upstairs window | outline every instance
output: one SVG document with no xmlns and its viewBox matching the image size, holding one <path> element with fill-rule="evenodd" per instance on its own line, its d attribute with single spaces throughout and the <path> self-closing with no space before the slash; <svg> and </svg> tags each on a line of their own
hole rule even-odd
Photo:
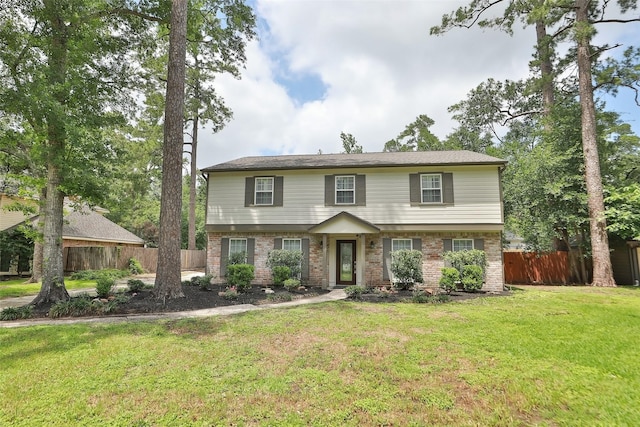
<svg viewBox="0 0 640 427">
<path fill-rule="evenodd" d="M 335 182 L 336 194 L 335 196 L 336 204 L 355 204 L 355 176 L 335 176 Z"/>
<path fill-rule="evenodd" d="M 422 174 L 421 177 L 421 187 L 422 203 L 442 203 L 442 182 L 440 174 Z"/>
<path fill-rule="evenodd" d="M 272 205 L 273 203 L 274 177 L 256 177 L 255 180 L 255 205 Z"/>
</svg>

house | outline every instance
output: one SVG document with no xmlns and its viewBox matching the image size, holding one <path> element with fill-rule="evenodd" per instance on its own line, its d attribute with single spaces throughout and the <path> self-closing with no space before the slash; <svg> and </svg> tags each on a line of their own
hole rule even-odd
<svg viewBox="0 0 640 427">
<path fill-rule="evenodd" d="M 640 237 L 632 240 L 625 240 L 615 236 L 611 236 L 610 241 L 611 259 L 614 277 L 617 284 L 622 285 L 629 285 L 640 286 Z"/>
<path fill-rule="evenodd" d="M 443 251 L 480 248 L 486 252 L 488 263 L 484 291 L 502 291 L 504 285 L 501 240 L 503 216 L 500 175 L 506 161 L 486 155 L 467 151 L 440 151 L 436 152 L 409 152 L 297 155 L 246 157 L 202 169 L 207 179 L 206 229 L 208 234 L 207 271 L 219 283 L 225 283 L 226 259 L 234 252 L 247 252 L 247 262 L 255 266 L 255 284 L 266 285 L 272 283 L 271 273 L 266 264 L 268 251 L 281 248 L 302 250 L 304 255 L 301 278 L 304 283 L 331 288 L 337 285 L 382 285 L 390 283 L 390 251 L 402 249 L 421 250 L 423 255 L 423 274 L 426 285 L 437 287 L 444 266 Z"/>
</svg>

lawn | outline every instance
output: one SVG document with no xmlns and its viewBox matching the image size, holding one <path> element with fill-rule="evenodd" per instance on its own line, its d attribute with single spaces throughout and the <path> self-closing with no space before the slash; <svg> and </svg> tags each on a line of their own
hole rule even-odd
<svg viewBox="0 0 640 427">
<path fill-rule="evenodd" d="M 633 288 L 599 289 L 567 287 L 518 291 L 509 297 L 483 298 L 450 304 L 380 304 L 345 301 L 286 309 L 276 309 L 208 319 L 114 324 L 88 324 L 0 329 L 0 425 L 23 426 L 113 425 L 118 426 L 208 426 L 212 425 L 285 426 L 439 425 L 443 426 L 594 425 L 611 426 L 640 425 L 640 407 L 637 403 L 640 375 L 637 353 L 640 346 L 640 290 Z"/>
<path fill-rule="evenodd" d="M 19 297 L 31 295 L 37 295 L 41 287 L 41 283 L 25 283 L 28 278 L 22 278 L 20 279 L 16 279 L 0 282 L 0 298 L 6 298 Z M 72 280 L 65 277 L 65 286 L 67 290 L 86 288 L 95 288 L 96 284 L 96 280 Z"/>
</svg>

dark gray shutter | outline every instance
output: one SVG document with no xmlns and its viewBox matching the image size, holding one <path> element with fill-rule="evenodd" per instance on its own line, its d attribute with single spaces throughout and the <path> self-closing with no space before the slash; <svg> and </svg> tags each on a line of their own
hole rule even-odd
<svg viewBox="0 0 640 427">
<path fill-rule="evenodd" d="M 366 206 L 366 175 L 356 175 L 355 180 L 355 204 L 358 206 Z"/>
<path fill-rule="evenodd" d="M 254 263 L 255 241 L 255 238 L 247 238 L 247 264 L 249 264 L 253 265 Z"/>
<path fill-rule="evenodd" d="M 332 206 L 330 205 L 335 205 L 335 176 L 331 175 L 325 175 L 325 205 Z"/>
<path fill-rule="evenodd" d="M 255 183 L 255 178 L 253 177 L 246 177 L 245 182 L 245 207 L 252 206 L 256 203 L 254 203 Z"/>
<path fill-rule="evenodd" d="M 453 204 L 454 202 L 453 173 L 442 173 L 443 197 L 442 202 L 446 204 Z"/>
<path fill-rule="evenodd" d="M 302 266 L 301 271 L 301 281 L 309 281 L 310 261 L 310 240 L 307 238 L 302 238 L 301 241 L 301 247 L 303 254 Z"/>
<path fill-rule="evenodd" d="M 226 275 L 227 267 L 227 263 L 229 255 L 229 238 L 224 238 L 222 239 L 221 240 L 221 246 L 220 269 L 220 277 L 225 277 Z"/>
<path fill-rule="evenodd" d="M 480 250 L 484 250 L 484 239 L 474 239 L 474 249 Z"/>
<path fill-rule="evenodd" d="M 453 247 L 452 246 L 452 239 L 443 239 L 444 252 L 452 251 Z"/>
<path fill-rule="evenodd" d="M 278 250 L 282 249 L 282 238 L 275 238 L 274 241 L 274 249 Z"/>
<path fill-rule="evenodd" d="M 417 174 L 409 174 L 410 198 L 410 203 L 415 204 L 419 204 L 422 202 L 420 186 L 420 174 L 416 173 Z"/>
<path fill-rule="evenodd" d="M 274 194 L 273 205 L 276 206 L 283 206 L 283 177 L 281 176 L 278 176 L 274 177 Z"/>
<path fill-rule="evenodd" d="M 383 252 L 383 280 L 390 280 L 390 276 L 389 272 L 391 267 L 390 263 L 391 243 L 391 238 L 382 238 Z"/>
<path fill-rule="evenodd" d="M 412 249 L 415 250 L 422 252 L 422 242 L 420 238 L 415 238 L 413 239 L 412 240 Z"/>
</svg>

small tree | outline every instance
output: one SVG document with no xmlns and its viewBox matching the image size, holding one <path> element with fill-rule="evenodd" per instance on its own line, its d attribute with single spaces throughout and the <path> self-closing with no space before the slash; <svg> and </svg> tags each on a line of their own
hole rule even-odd
<svg viewBox="0 0 640 427">
<path fill-rule="evenodd" d="M 248 291 L 251 287 L 251 281 L 255 278 L 254 271 L 254 266 L 249 264 L 232 264 L 227 267 L 227 280 L 229 285 L 235 286 L 238 292 L 244 292 Z"/>
<path fill-rule="evenodd" d="M 269 251 L 267 259 L 267 266 L 271 269 L 274 276 L 274 282 L 275 280 L 275 268 L 281 266 L 288 267 L 290 271 L 290 278 L 299 278 L 301 273 L 301 268 L 303 260 L 303 251 L 291 250 L 277 249 Z"/>
<path fill-rule="evenodd" d="M 442 275 L 439 281 L 439 285 L 445 292 L 449 293 L 456 290 L 457 286 L 461 279 L 459 271 L 455 268 L 451 267 L 446 267 L 441 269 Z"/>
<path fill-rule="evenodd" d="M 422 252 L 415 250 L 399 250 L 391 252 L 391 270 L 394 277 L 394 281 L 393 285 L 401 289 L 409 289 L 415 283 L 423 283 L 422 268 Z"/>
</svg>

